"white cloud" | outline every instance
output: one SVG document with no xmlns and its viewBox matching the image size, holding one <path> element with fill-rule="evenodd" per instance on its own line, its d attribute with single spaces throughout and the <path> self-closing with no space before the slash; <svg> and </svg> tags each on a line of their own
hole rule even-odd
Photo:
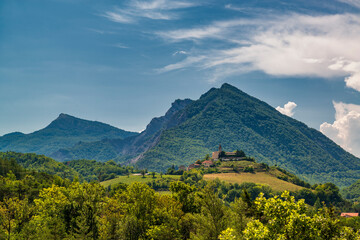
<svg viewBox="0 0 360 240">
<path fill-rule="evenodd" d="M 161 73 L 175 70 L 184 68 L 185 66 L 187 67 L 192 65 L 196 66 L 196 64 L 202 61 L 204 57 L 202 56 L 199 56 L 195 57 L 188 57 L 183 61 L 173 64 L 168 65 L 163 68 L 155 70 L 159 73 Z"/>
<path fill-rule="evenodd" d="M 320 131 L 335 142 L 346 150 L 360 158 L 360 105 L 333 102 L 334 107 L 336 111 L 335 120 L 332 124 L 325 122 L 320 126 Z"/>
<path fill-rule="evenodd" d="M 140 18 L 146 18 L 156 20 L 170 20 L 177 19 L 178 15 L 173 10 L 181 9 L 196 6 L 197 4 L 190 2 L 185 1 L 165 0 L 154 0 L 146 1 L 130 0 L 126 6 L 122 8 L 116 8 L 112 11 L 108 11 L 101 15 L 112 21 L 120 23 L 132 23 L 136 22 Z"/>
<path fill-rule="evenodd" d="M 291 117 L 295 114 L 294 113 L 293 111 L 297 105 L 296 103 L 290 101 L 283 106 L 285 107 L 279 107 L 281 106 L 276 107 L 276 110 L 283 114 L 288 116 Z"/>
<path fill-rule="evenodd" d="M 173 56 L 180 55 L 185 55 L 188 53 L 186 51 L 180 50 L 178 51 L 177 51 L 172 54 Z"/>
<path fill-rule="evenodd" d="M 133 1 L 129 4 L 135 8 L 145 10 L 156 10 L 160 9 L 165 10 L 177 9 L 186 8 L 192 7 L 198 5 L 192 2 L 181 1 L 165 0 L 154 0 L 152 1 Z"/>
<path fill-rule="evenodd" d="M 124 14 L 118 13 L 107 11 L 101 16 L 103 16 L 114 22 L 121 23 L 129 23 L 133 22 L 133 19 L 131 17 L 127 16 Z"/>
<path fill-rule="evenodd" d="M 360 0 L 338 0 L 341 2 L 346 3 L 350 5 L 354 6 L 358 8 L 360 8 Z"/>
<path fill-rule="evenodd" d="M 245 71 L 259 70 L 271 75 L 282 76 L 312 76 L 328 78 L 337 77 L 344 77 L 347 86 L 360 91 L 360 54 L 360 16 L 352 14 L 313 16 L 295 14 L 280 17 L 272 16 L 266 18 L 246 20 L 244 19 L 215 22 L 209 25 L 185 29 L 180 29 L 156 33 L 167 41 L 195 41 L 199 47 L 188 54 L 189 58 L 202 56 L 202 60 L 196 63 L 199 68 L 211 71 L 219 78 L 224 78 Z M 185 68 L 194 66 L 192 61 L 183 60 L 180 65 Z M 231 47 L 224 48 L 222 44 L 215 44 L 220 41 L 231 43 Z M 206 50 L 201 51 L 201 46 L 206 46 Z M 164 72 L 172 68 L 163 67 Z M 236 71 L 229 71 L 229 69 L 236 69 Z M 223 74 L 219 73 L 223 70 Z"/>
</svg>

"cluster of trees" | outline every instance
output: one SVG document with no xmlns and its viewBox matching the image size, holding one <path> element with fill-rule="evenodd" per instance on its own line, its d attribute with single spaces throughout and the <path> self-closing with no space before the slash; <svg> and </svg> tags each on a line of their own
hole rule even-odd
<svg viewBox="0 0 360 240">
<path fill-rule="evenodd" d="M 32 153 L 22 153 L 14 152 L 8 151 L 10 152 L 0 152 L 0 158 L 4 160 L 15 161 L 24 168 L 31 170 L 37 171 L 59 176 L 63 178 L 73 179 L 79 175 L 75 170 L 68 166 L 67 166 L 60 162 L 58 162 L 51 158 L 45 156 Z"/>
<path fill-rule="evenodd" d="M 350 186 L 341 190 L 342 195 L 347 199 L 348 199 L 354 202 L 360 202 L 360 180 L 358 180 Z"/>
<path fill-rule="evenodd" d="M 148 183 L 119 184 L 106 189 L 96 182 L 80 182 L 77 177 L 72 181 L 53 175 L 29 171 L 21 167 L 13 160 L 0 159 L 0 239 L 140 239 L 169 240 L 180 239 L 206 240 L 224 239 L 359 239 L 360 218 L 344 219 L 339 218 L 339 210 L 351 207 L 339 194 L 339 189 L 333 184 L 314 185 L 313 190 L 305 189 L 295 192 L 278 194 L 269 187 L 252 183 L 230 184 L 217 180 L 209 182 L 202 179 L 202 173 L 198 171 L 184 172 L 179 182 L 161 178 Z M 170 194 L 158 194 L 155 190 L 169 190 Z"/>
<path fill-rule="evenodd" d="M 347 221 L 341 220 L 333 210 L 323 205 L 317 210 L 306 205 L 303 199 L 298 201 L 286 191 L 282 195 L 266 198 L 262 193 L 253 201 L 247 191 L 243 191 L 241 196 L 228 204 L 216 193 L 217 187 L 215 183 L 208 183 L 202 189 L 180 181 L 170 183 L 171 194 L 166 195 L 158 194 L 146 184 L 134 183 L 129 186 L 122 184 L 108 191 L 96 182 L 91 183 L 74 181 L 70 183 L 61 184 L 54 182 L 51 186 L 43 188 L 35 199 L 29 199 L 27 193 L 5 197 L 0 201 L 0 239 L 140 239 L 156 239 L 160 240 L 189 239 L 206 239 L 210 240 L 223 239 L 356 239 L 360 237 L 358 230 L 360 224 L 359 220 Z M 9 182 L 16 181 L 9 176 L 2 179 Z"/>
<path fill-rule="evenodd" d="M 100 162 L 93 160 L 87 160 L 83 159 L 81 160 L 76 160 L 65 162 L 63 163 L 70 167 L 78 172 L 84 180 L 89 181 L 103 181 L 107 180 L 112 179 L 120 175 L 124 175 L 132 173 L 136 170 L 131 166 L 123 166 L 119 164 L 112 160 L 105 162 Z"/>
<path fill-rule="evenodd" d="M 45 156 L 32 153 L 3 152 L 0 152 L 0 159 L 5 162 L 5 161 L 16 162 L 20 166 L 29 170 L 46 173 L 51 175 L 55 175 L 72 180 L 77 176 L 82 181 L 103 181 L 115 178 L 120 175 L 126 175 L 135 172 L 140 172 L 132 166 L 123 166 L 112 160 L 105 162 L 98 162 L 94 160 L 75 160 L 64 162 L 58 162 L 51 158 Z M 13 173 L 16 174 L 17 170 L 13 168 Z"/>
<path fill-rule="evenodd" d="M 177 171 L 174 165 L 171 166 L 171 167 L 167 169 L 166 174 L 169 175 L 181 175 L 185 172 L 184 171 L 183 169 L 177 169 Z"/>
</svg>

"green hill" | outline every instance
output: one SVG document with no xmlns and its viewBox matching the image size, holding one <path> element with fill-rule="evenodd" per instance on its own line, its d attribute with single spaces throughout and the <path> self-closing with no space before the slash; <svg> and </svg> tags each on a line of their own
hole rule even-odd
<svg viewBox="0 0 360 240">
<path fill-rule="evenodd" d="M 81 142 L 70 148 L 65 149 L 61 149 L 50 156 L 60 161 L 66 161 L 76 159 L 93 159 L 103 161 L 114 159 L 121 162 L 127 162 L 138 157 L 156 144 L 162 132 L 178 124 L 181 120 L 176 117 L 178 112 L 182 110 L 193 101 L 189 99 L 181 100 L 178 99 L 172 103 L 171 107 L 164 116 L 153 118 L 144 131 L 137 135 L 123 139 L 106 139 L 95 142 Z"/>
<path fill-rule="evenodd" d="M 195 101 L 189 100 L 177 100 L 163 117 L 153 119 L 145 131 L 138 135 L 121 140 L 115 139 L 106 139 L 98 142 L 78 144 L 72 148 L 68 148 L 58 151 L 55 157 L 60 160 L 67 160 L 84 158 L 104 161 L 115 158 L 119 162 L 135 164 L 140 168 L 147 168 L 152 171 L 163 171 L 173 165 L 188 165 L 205 155 L 217 150 L 219 143 L 223 146 L 225 151 L 242 150 L 259 161 L 272 165 L 276 165 L 295 174 L 307 182 L 316 183 L 332 182 L 340 186 L 348 186 L 360 178 L 360 160 L 343 149 L 317 130 L 308 127 L 303 123 L 282 114 L 268 104 L 253 97 L 228 84 L 224 84 L 220 89 L 212 88 Z"/>
<path fill-rule="evenodd" d="M 32 170 L 38 172 L 43 172 L 52 175 L 56 175 L 65 178 L 74 179 L 75 176 L 79 176 L 79 174 L 72 168 L 63 164 L 63 163 L 55 161 L 54 159 L 47 157 L 43 155 L 39 155 L 32 153 L 26 153 L 26 154 L 14 152 L 0 152 L 0 158 L 6 160 L 15 162 L 20 165 L 24 168 L 28 170 Z"/>
<path fill-rule="evenodd" d="M 116 138 L 121 139 L 131 136 L 137 135 L 139 133 L 128 132 L 100 122 L 84 120 L 65 114 L 60 114 L 58 118 L 56 119 L 43 129 L 29 134 L 25 134 L 17 132 L 8 134 L 0 137 L 0 151 L 13 151 L 26 153 L 30 152 L 39 154 L 43 154 L 48 156 L 62 148 L 67 148 L 72 146 L 79 142 L 92 142 L 107 138 L 112 139 Z"/>
<path fill-rule="evenodd" d="M 64 162 L 62 163 L 78 172 L 82 176 L 84 180 L 89 181 L 103 181 L 107 180 L 112 179 L 120 175 L 126 175 L 127 172 L 131 173 L 133 171 L 133 167 L 126 167 L 116 163 L 112 160 L 105 162 L 100 162 L 93 160 L 88 160 L 82 159 L 80 160 L 75 160 Z"/>
<path fill-rule="evenodd" d="M 285 116 L 267 104 L 251 96 L 228 84 L 224 84 L 220 89 L 212 89 L 178 113 L 177 116 L 183 119 L 182 123 L 162 133 L 156 145 L 141 156 L 137 162 L 140 167 L 158 170 L 169 167 L 173 164 L 179 165 L 192 163 L 206 154 L 217 150 L 219 142 L 227 150 L 243 149 L 249 156 L 255 157 L 259 162 L 264 162 L 270 165 L 277 165 L 301 177 L 310 183 L 321 182 L 332 182 L 342 186 L 349 185 L 357 180 L 360 176 L 360 160 L 344 150 L 317 130 L 308 127 L 304 124 L 292 118 Z"/>
<path fill-rule="evenodd" d="M 348 187 L 345 188 L 341 190 L 341 193 L 343 197 L 349 200 L 353 201 L 360 202 L 360 180 L 357 181 Z"/>
</svg>

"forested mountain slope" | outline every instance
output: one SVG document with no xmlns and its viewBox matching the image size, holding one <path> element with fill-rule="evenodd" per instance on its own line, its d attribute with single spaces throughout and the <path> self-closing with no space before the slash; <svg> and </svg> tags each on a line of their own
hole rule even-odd
<svg viewBox="0 0 360 240">
<path fill-rule="evenodd" d="M 101 122 L 84 120 L 65 114 L 60 114 L 59 117 L 52 122 L 45 128 L 29 134 L 25 134 L 17 132 L 8 134 L 0 137 L 0 151 L 13 151 L 26 153 L 31 152 L 41 154 L 50 155 L 61 148 L 71 147 L 79 142 L 92 142 L 107 138 L 114 139 L 112 138 L 122 139 L 131 136 L 137 135 L 139 133 L 130 132 L 122 130 Z"/>
<path fill-rule="evenodd" d="M 360 160 L 343 149 L 317 130 L 308 127 L 303 123 L 282 114 L 266 103 L 247 94 L 228 84 L 224 84 L 220 89 L 212 88 L 195 101 L 189 100 L 176 100 L 166 114 L 162 117 L 153 119 L 147 127 L 141 134 L 124 139 L 105 139 L 101 141 L 80 143 L 71 148 L 62 149 L 51 156 L 59 160 L 86 159 L 93 159 L 103 161 L 114 159 L 120 162 L 136 164 L 140 168 L 146 168 L 150 170 L 163 171 L 173 165 L 187 165 L 204 156 L 218 149 L 218 144 L 222 145 L 225 151 L 232 151 L 238 149 L 244 150 L 249 156 L 255 157 L 258 161 L 279 166 L 299 176 L 310 183 L 323 182 L 333 182 L 340 186 L 347 186 L 359 179 L 360 175 Z"/>
<path fill-rule="evenodd" d="M 105 139 L 101 141 L 86 143 L 80 143 L 71 148 L 65 149 L 61 149 L 50 156 L 60 161 L 63 161 L 77 159 L 93 159 L 103 161 L 113 159 L 117 159 L 118 161 L 125 162 L 137 157 L 152 147 L 157 143 L 162 132 L 170 128 L 179 124 L 182 121 L 181 116 L 176 114 L 194 101 L 189 99 L 179 100 L 179 99 L 172 103 L 171 107 L 164 116 L 153 118 L 144 131 L 138 135 L 124 139 Z"/>
<path fill-rule="evenodd" d="M 350 184 L 358 179 L 360 175 L 360 160 L 343 149 L 321 133 L 292 118 L 283 115 L 269 105 L 251 96 L 228 84 L 224 84 L 220 89 L 212 89 L 182 110 L 176 114 L 183 119 L 182 123 L 163 132 L 157 144 L 143 155 L 137 162 L 139 166 L 157 170 L 166 168 L 172 165 L 190 164 L 196 159 L 217 150 L 220 143 L 227 152 L 242 148 L 248 155 L 255 157 L 258 161 L 267 163 L 271 165 L 277 165 L 298 175 L 310 182 L 333 182 L 341 186 Z"/>
</svg>

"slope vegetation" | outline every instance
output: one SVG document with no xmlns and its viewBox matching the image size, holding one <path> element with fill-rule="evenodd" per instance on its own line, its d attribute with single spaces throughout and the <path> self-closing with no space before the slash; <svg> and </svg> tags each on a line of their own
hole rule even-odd
<svg viewBox="0 0 360 240">
<path fill-rule="evenodd" d="M 308 127 L 304 124 L 280 113 L 272 107 L 228 84 L 224 84 L 220 89 L 212 89 L 178 113 L 184 120 L 178 125 L 163 132 L 157 144 L 143 155 L 136 164 L 140 166 L 155 169 L 167 168 L 173 164 L 189 164 L 205 155 L 214 151 L 220 142 L 228 150 L 243 149 L 251 156 L 255 157 L 258 161 L 267 163 L 271 165 L 277 165 L 301 177 L 310 183 L 321 182 L 334 182 L 340 186 L 349 185 L 358 179 L 360 175 L 360 160 L 344 150 L 317 130 Z"/>
<path fill-rule="evenodd" d="M 137 135 L 139 133 L 128 132 L 100 122 L 84 120 L 65 114 L 60 114 L 58 118 L 52 122 L 45 128 L 29 134 L 25 134 L 17 132 L 8 134 L 0 137 L 0 151 L 13 151 L 26 153 L 29 152 L 46 155 L 48 156 L 62 148 L 72 147 L 74 145 L 79 142 L 92 142 L 106 138 L 113 139 L 113 138 L 122 139 L 131 136 Z"/>
</svg>

